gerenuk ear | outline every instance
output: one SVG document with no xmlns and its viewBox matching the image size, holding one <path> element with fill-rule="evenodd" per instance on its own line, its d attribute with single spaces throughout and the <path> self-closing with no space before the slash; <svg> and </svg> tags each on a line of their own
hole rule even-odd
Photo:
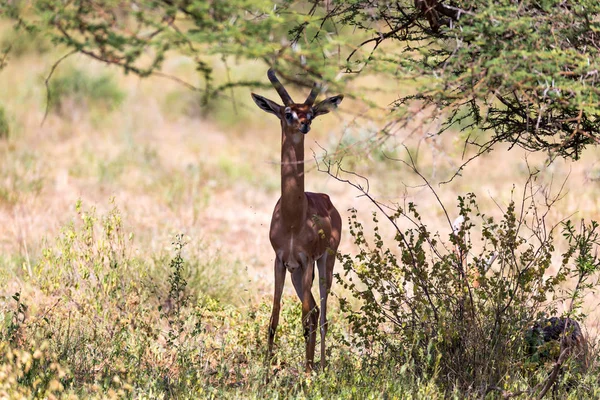
<svg viewBox="0 0 600 400">
<path fill-rule="evenodd" d="M 344 96 L 340 94 L 326 99 L 322 101 L 313 107 L 314 113 L 314 117 L 325 114 L 336 108 L 342 101 Z"/>
<path fill-rule="evenodd" d="M 259 108 L 266 112 L 271 113 L 279 117 L 281 106 L 274 102 L 262 96 L 252 93 L 251 94 L 252 98 Z"/>
</svg>

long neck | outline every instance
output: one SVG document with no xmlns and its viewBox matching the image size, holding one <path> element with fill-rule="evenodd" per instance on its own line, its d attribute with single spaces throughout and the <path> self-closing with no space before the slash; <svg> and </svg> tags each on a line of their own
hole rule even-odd
<svg viewBox="0 0 600 400">
<path fill-rule="evenodd" d="M 305 218 L 307 202 L 304 192 L 304 134 L 295 130 L 288 130 L 282 126 L 281 178 L 281 210 L 283 219 L 288 228 L 294 230 L 300 228 Z"/>
</svg>

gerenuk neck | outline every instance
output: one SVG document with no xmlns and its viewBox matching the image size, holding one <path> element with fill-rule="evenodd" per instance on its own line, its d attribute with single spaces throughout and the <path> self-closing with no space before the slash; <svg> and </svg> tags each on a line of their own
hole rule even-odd
<svg viewBox="0 0 600 400">
<path fill-rule="evenodd" d="M 288 129 L 282 126 L 281 178 L 281 208 L 282 218 L 287 228 L 293 231 L 300 229 L 305 220 L 306 215 L 307 201 L 304 192 L 304 134 L 295 129 Z"/>
</svg>

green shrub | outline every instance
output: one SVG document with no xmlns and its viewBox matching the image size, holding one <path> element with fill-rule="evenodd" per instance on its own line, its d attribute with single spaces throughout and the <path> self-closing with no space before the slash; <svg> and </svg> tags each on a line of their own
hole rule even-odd
<svg viewBox="0 0 600 400">
<path fill-rule="evenodd" d="M 535 321 L 547 315 L 555 315 L 558 303 L 566 304 L 569 315 L 576 319 L 581 318 L 581 297 L 598 286 L 590 278 L 599 271 L 600 260 L 595 252 L 600 241 L 598 223 L 582 224 L 578 232 L 569 221 L 562 225 L 562 235 L 567 239 L 568 247 L 561 257 L 562 262 L 556 271 L 552 271 L 552 256 L 555 252 L 555 236 L 558 226 L 548 227 L 545 219 L 548 209 L 541 209 L 534 199 L 535 188 L 530 182 L 527 193 L 519 207 L 512 200 L 498 221 L 480 212 L 473 194 L 459 198 L 458 212 L 463 222 L 453 227 L 449 220 L 451 233 L 446 241 L 441 235 L 430 231 L 413 203 L 385 216 L 397 231 L 392 247 L 386 245 L 379 230 L 377 216 L 372 217 L 375 224 L 373 240 L 369 240 L 355 210 L 350 218 L 350 233 L 359 249 L 358 255 L 340 255 L 344 273 L 337 278 L 341 285 L 360 301 L 358 305 L 340 298 L 341 305 L 354 334 L 350 339 L 351 345 L 371 355 L 365 362 L 377 366 L 384 362 L 411 365 L 418 379 L 434 379 L 445 393 L 457 391 L 463 395 L 483 396 L 490 390 L 520 380 L 530 385 L 530 390 L 537 391 L 546 378 L 545 374 L 532 373 L 525 356 L 525 334 Z M 563 285 L 568 280 L 577 283 L 572 291 L 564 291 Z M 577 369 L 568 369 L 573 375 Z"/>
<path fill-rule="evenodd" d="M 61 115 L 65 116 L 74 108 L 89 108 L 98 107 L 104 110 L 111 111 L 118 107 L 123 101 L 125 97 L 125 92 L 119 88 L 111 74 L 103 73 L 96 75 L 92 75 L 84 70 L 74 67 L 70 67 L 51 79 L 49 85 L 50 98 L 49 109 Z"/>
<path fill-rule="evenodd" d="M 0 139 L 8 137 L 10 132 L 9 127 L 8 117 L 7 116 L 4 107 L 0 106 Z"/>
<path fill-rule="evenodd" d="M 251 100 L 245 91 L 237 89 L 233 94 L 227 92 L 226 94 L 220 93 L 207 98 L 206 94 L 186 89 L 182 90 L 175 90 L 167 93 L 164 99 L 163 106 L 166 115 L 175 119 L 183 117 L 194 119 L 198 119 L 209 120 L 217 123 L 221 127 L 225 129 L 247 125 L 251 120 L 251 115 L 248 111 Z"/>
</svg>

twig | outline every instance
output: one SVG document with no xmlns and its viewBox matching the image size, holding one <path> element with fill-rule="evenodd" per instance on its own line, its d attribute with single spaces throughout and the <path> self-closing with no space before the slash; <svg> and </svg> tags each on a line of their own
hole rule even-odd
<svg viewBox="0 0 600 400">
<path fill-rule="evenodd" d="M 238 115 L 238 111 L 236 99 L 231 79 L 230 68 L 227 62 L 227 58 L 223 55 L 222 60 L 225 66 L 226 73 L 228 85 L 230 89 L 230 93 L 232 102 L 233 110 L 235 115 Z"/>
<path fill-rule="evenodd" d="M 486 390 L 482 398 L 485 398 L 487 394 L 488 394 L 493 391 L 495 391 L 499 392 L 503 399 L 508 399 L 519 396 L 525 394 L 529 394 L 531 390 L 524 390 L 516 392 L 510 392 L 503 389 L 497 386 L 489 386 Z"/>
<path fill-rule="evenodd" d="M 570 348 L 565 345 L 566 339 L 564 332 L 563 333 L 563 337 L 561 341 L 561 352 L 559 357 L 553 368 L 551 373 L 547 380 L 546 380 L 542 390 L 538 396 L 536 400 L 541 400 L 545 396 L 549 389 L 553 386 L 555 382 L 561 367 L 564 362 L 567 358 L 570 352 L 569 353 Z M 566 322 L 565 327 L 569 324 Z"/>
<path fill-rule="evenodd" d="M 43 126 L 44 123 L 48 115 L 50 106 L 51 97 L 51 93 L 49 85 L 49 81 L 51 78 L 54 72 L 60 63 L 70 56 L 76 53 L 78 49 L 74 49 L 57 60 L 53 65 L 48 75 L 45 80 L 46 94 L 47 94 L 46 99 L 46 106 L 44 116 L 42 121 L 40 125 Z"/>
<path fill-rule="evenodd" d="M 365 40 L 360 44 L 350 53 L 346 59 L 347 62 L 350 62 L 350 60 L 355 53 L 365 45 L 371 42 L 376 42 L 374 47 L 371 52 L 372 54 L 376 50 L 379 44 L 391 36 L 402 30 L 407 28 L 416 21 L 416 16 L 414 16 L 404 24 L 392 30 L 373 38 Z"/>
<path fill-rule="evenodd" d="M 318 170 L 321 172 L 325 172 L 338 181 L 349 184 L 360 191 L 364 197 L 367 197 L 379 210 L 384 216 L 394 227 L 398 235 L 410 253 L 411 257 L 411 262 L 416 266 L 417 259 L 410 244 L 407 240 L 405 236 L 393 217 L 391 216 L 383 209 L 384 205 L 378 201 L 365 190 L 362 186 L 348 180 L 339 177 L 339 172 L 350 174 L 361 177 L 363 179 L 368 183 L 368 179 L 356 173 L 344 170 L 338 161 L 337 166 L 337 171 L 335 174 L 331 172 L 331 161 L 322 161 L 327 167 L 327 169 L 323 171 L 318 163 Z M 438 310 L 432 299 L 427 285 L 422 283 L 422 288 L 433 312 L 435 321 L 439 321 L 439 317 Z"/>
<path fill-rule="evenodd" d="M 5 65 L 6 67 L 6 61 L 8 57 L 8 55 L 12 48 L 12 44 L 8 46 L 3 52 L 2 58 L 0 60 L 0 69 L 2 69 Z"/>
</svg>

